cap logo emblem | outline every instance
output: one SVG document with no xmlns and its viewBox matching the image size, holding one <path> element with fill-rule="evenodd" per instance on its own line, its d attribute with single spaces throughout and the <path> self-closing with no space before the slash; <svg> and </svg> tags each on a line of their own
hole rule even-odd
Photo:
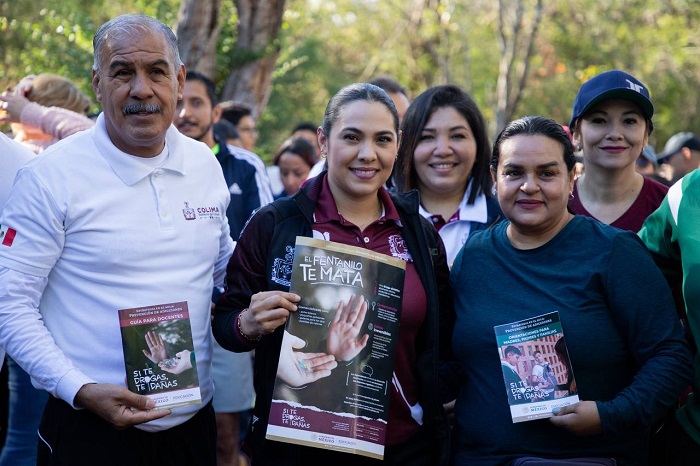
<svg viewBox="0 0 700 466">
<path fill-rule="evenodd" d="M 639 93 L 642 93 L 643 86 L 636 84 L 627 79 L 626 80 L 629 85 L 629 89 L 630 89 Z"/>
</svg>

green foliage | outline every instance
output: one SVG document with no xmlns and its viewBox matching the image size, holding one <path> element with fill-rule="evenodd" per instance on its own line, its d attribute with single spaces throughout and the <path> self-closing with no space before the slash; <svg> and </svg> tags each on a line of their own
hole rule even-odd
<svg viewBox="0 0 700 466">
<path fill-rule="evenodd" d="M 3 72 L 0 76 L 0 88 L 13 87 L 21 78 L 29 74 L 38 74 L 48 72 L 70 77 L 90 97 L 94 96 L 91 83 L 92 54 L 92 38 L 97 27 L 107 20 L 119 14 L 135 12 L 156 16 L 168 24 L 175 24 L 179 0 L 140 0 L 116 4 L 112 2 L 85 0 L 73 0 L 65 1 L 47 0 L 40 3 L 44 8 L 37 9 L 37 3 L 30 0 L 15 0 L 11 2 L 0 2 L 0 58 Z M 92 111 L 99 111 L 99 106 L 93 99 Z"/>
<path fill-rule="evenodd" d="M 696 2 L 652 0 L 619 0 L 596 4 L 598 8 L 590 8 L 590 4 L 581 0 L 558 2 L 552 7 L 546 27 L 542 27 L 539 56 L 545 58 L 538 67 L 533 67 L 534 75 L 518 113 L 538 113 L 553 117 L 564 123 L 568 122 L 574 97 L 581 83 L 599 72 L 617 68 L 630 72 L 649 87 L 655 107 L 655 129 L 649 142 L 660 150 L 671 135 L 681 130 L 700 131 L 700 117 L 696 110 L 700 101 L 700 55 L 698 51 L 700 35 L 694 26 L 700 17 L 700 5 Z"/>
<path fill-rule="evenodd" d="M 305 8 L 304 1 L 292 2 L 288 4 L 284 18 L 280 38 L 282 48 L 277 67 L 273 76 L 273 86 L 268 106 L 263 112 L 258 124 L 260 135 L 256 149 L 257 153 L 268 163 L 272 160 L 282 142 L 289 137 L 294 127 L 301 122 L 309 121 L 320 126 L 327 101 L 342 86 L 354 81 L 353 73 L 346 70 L 332 59 L 333 53 L 329 49 L 321 26 L 323 22 L 316 11 L 310 8 Z"/>
<path fill-rule="evenodd" d="M 279 62 L 284 66 L 279 66 L 275 72 L 272 91 L 268 105 L 262 114 L 258 125 L 261 135 L 258 141 L 257 152 L 268 162 L 272 160 L 282 142 L 289 136 L 296 125 L 304 121 L 309 121 L 317 125 L 321 124 L 324 108 L 331 95 L 347 82 L 346 76 L 332 78 L 332 73 L 324 74 L 323 46 L 319 41 L 313 38 L 300 43 L 297 48 L 291 47 L 284 49 Z M 328 87 L 324 80 L 331 76 L 330 82 L 332 87 Z"/>
<path fill-rule="evenodd" d="M 91 43 L 94 27 L 90 17 L 82 7 L 69 13 L 48 7 L 37 11 L 34 2 L 20 0 L 16 2 L 5 2 L 0 12 L 0 45 L 3 74 L 0 83 L 3 88 L 14 85 L 25 75 L 49 72 L 71 77 L 88 95 L 92 95 L 90 83 L 90 72 L 92 60 L 92 48 Z"/>
<path fill-rule="evenodd" d="M 238 17 L 232 0 L 230 1 L 222 0 L 219 15 L 221 26 L 218 43 L 214 75 L 214 81 L 223 85 L 227 78 L 231 69 L 236 62 L 234 56 L 234 49 L 237 37 L 237 31 Z"/>
<path fill-rule="evenodd" d="M 411 0 L 288 0 L 279 41 L 281 52 L 273 78 L 271 97 L 260 118 L 258 152 L 268 162 L 296 124 L 305 120 L 320 124 L 328 98 L 342 86 L 352 82 L 368 80 L 379 74 L 391 74 L 415 96 L 432 85 L 448 82 L 459 84 L 472 95 L 493 127 L 496 113 L 496 85 L 499 56 L 497 3 L 490 0 Z M 695 27 L 700 19 L 700 3 L 683 0 L 613 0 L 596 3 L 580 0 L 545 3 L 547 9 L 540 27 L 527 85 L 513 116 L 542 114 L 567 124 L 573 99 L 582 81 L 601 71 L 620 67 L 640 78 L 651 90 L 656 109 L 656 128 L 651 141 L 659 150 L 671 134 L 683 130 L 700 131 L 700 117 L 696 110 L 700 104 L 700 31 Z M 40 10 L 29 0 L 0 1 L 0 59 L 3 65 L 0 86 L 12 85 L 26 74 L 49 71 L 66 75 L 76 81 L 91 97 L 90 70 L 92 59 L 91 38 L 97 26 L 113 16 L 130 11 L 153 15 L 175 28 L 180 0 L 124 0 L 120 2 L 81 0 L 44 0 Z M 238 19 L 233 0 L 222 0 L 220 15 L 222 21 L 214 79 L 222 87 L 232 66 L 248 58 L 234 55 Z"/>
</svg>

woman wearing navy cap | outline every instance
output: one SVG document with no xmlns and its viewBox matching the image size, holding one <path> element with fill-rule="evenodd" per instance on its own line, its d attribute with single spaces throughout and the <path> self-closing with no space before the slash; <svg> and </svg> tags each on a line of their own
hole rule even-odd
<svg viewBox="0 0 700 466">
<path fill-rule="evenodd" d="M 668 190 L 667 186 L 645 177 L 635 171 L 635 162 L 646 146 L 653 127 L 652 118 L 654 110 L 647 87 L 630 74 L 619 70 L 613 70 L 596 75 L 582 85 L 574 102 L 570 126 L 577 149 L 583 151 L 585 171 L 576 181 L 568 207 L 572 213 L 585 215 L 624 230 L 639 231 L 643 222 L 661 203 Z"/>
</svg>

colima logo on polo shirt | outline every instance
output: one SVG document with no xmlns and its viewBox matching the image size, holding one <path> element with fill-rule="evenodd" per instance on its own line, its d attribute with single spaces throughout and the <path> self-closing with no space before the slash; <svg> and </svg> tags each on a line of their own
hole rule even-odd
<svg viewBox="0 0 700 466">
<path fill-rule="evenodd" d="M 189 202 L 184 202 L 185 206 L 183 209 L 183 215 L 186 220 L 205 219 L 221 219 L 222 215 L 221 211 L 218 206 L 204 207 L 198 207 L 194 208 L 190 207 Z"/>
</svg>

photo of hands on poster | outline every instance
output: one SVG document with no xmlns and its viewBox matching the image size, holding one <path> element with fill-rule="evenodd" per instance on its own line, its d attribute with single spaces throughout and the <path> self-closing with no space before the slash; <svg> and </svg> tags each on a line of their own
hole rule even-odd
<svg viewBox="0 0 700 466">
<path fill-rule="evenodd" d="M 119 314 L 125 362 L 127 385 L 132 392 L 149 396 L 155 400 L 158 408 L 200 403 L 201 399 L 187 302 L 181 302 L 120 310 Z"/>
<path fill-rule="evenodd" d="M 404 261 L 363 249 L 321 240 L 299 237 L 296 244 L 290 291 L 302 296 L 297 311 L 290 315 L 283 338 L 267 436 L 276 440 L 321 447 L 331 444 L 338 448 L 378 458 L 382 457 L 396 340 L 399 326 L 400 308 L 405 267 Z"/>
</svg>

